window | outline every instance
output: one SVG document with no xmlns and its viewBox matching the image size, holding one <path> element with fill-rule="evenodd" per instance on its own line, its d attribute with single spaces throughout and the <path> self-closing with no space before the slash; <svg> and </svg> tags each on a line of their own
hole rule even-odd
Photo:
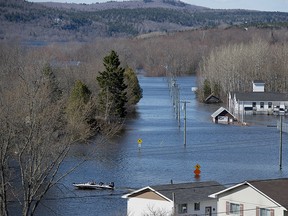
<svg viewBox="0 0 288 216">
<path fill-rule="evenodd" d="M 187 213 L 187 204 L 179 204 L 178 207 L 178 213 L 183 214 L 183 213 Z"/>
<path fill-rule="evenodd" d="M 240 215 L 240 204 L 230 203 L 230 214 L 235 215 Z"/>
<path fill-rule="evenodd" d="M 226 202 L 226 215 L 237 216 L 244 216 L 244 206 L 243 204 L 231 203 L 227 201 Z M 259 213 L 259 209 L 257 206 L 258 210 L 258 214 Z M 259 215 L 260 214 L 256 215 L 259 216 Z M 273 216 L 275 215 L 270 215 Z"/>
<path fill-rule="evenodd" d="M 195 211 L 199 211 L 200 209 L 200 202 L 196 203 L 194 203 L 194 209 Z"/>
<path fill-rule="evenodd" d="M 259 216 L 274 216 L 274 209 L 261 208 L 257 207 L 256 208 L 256 215 Z"/>
<path fill-rule="evenodd" d="M 272 108 L 272 102 L 268 102 L 268 108 Z"/>
<path fill-rule="evenodd" d="M 254 107 L 256 107 L 256 102 L 253 102 L 252 105 Z"/>
<path fill-rule="evenodd" d="M 270 209 L 260 208 L 260 216 L 271 216 L 271 212 Z"/>
<path fill-rule="evenodd" d="M 260 102 L 260 108 L 264 108 L 264 102 Z"/>
</svg>

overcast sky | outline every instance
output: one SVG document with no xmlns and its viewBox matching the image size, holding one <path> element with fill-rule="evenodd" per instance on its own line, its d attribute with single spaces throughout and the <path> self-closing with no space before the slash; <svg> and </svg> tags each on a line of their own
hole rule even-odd
<svg viewBox="0 0 288 216">
<path fill-rule="evenodd" d="M 181 0 L 181 1 L 194 5 L 203 6 L 215 9 L 247 9 L 265 11 L 275 11 L 288 12 L 288 0 Z M 105 2 L 108 0 L 30 0 L 28 1 L 39 2 L 45 2 L 49 1 L 51 2 L 84 3 L 89 4 L 99 2 Z"/>
</svg>

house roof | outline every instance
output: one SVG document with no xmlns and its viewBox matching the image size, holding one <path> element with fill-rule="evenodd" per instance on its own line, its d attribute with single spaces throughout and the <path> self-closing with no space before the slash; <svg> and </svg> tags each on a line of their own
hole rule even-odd
<svg viewBox="0 0 288 216">
<path fill-rule="evenodd" d="M 288 178 L 285 178 L 283 179 L 264 180 L 258 181 L 248 181 L 248 183 L 252 185 L 260 191 L 287 209 L 288 209 L 288 195 L 287 197 L 288 191 Z"/>
<path fill-rule="evenodd" d="M 214 118 L 218 116 L 223 113 L 226 114 L 228 113 L 229 114 L 234 118 L 236 119 L 236 117 L 232 114 L 225 108 L 223 107 L 221 107 L 210 116 L 213 118 Z"/>
<path fill-rule="evenodd" d="M 217 97 L 214 95 L 213 94 L 209 95 L 205 100 L 205 103 L 218 103 L 222 101 Z"/>
<path fill-rule="evenodd" d="M 242 93 L 236 92 L 234 93 L 233 93 L 236 100 L 243 101 L 272 101 L 288 101 L 288 94 L 284 93 L 265 92 L 256 92 Z"/>
<path fill-rule="evenodd" d="M 266 83 L 262 80 L 253 80 L 252 83 L 254 83 L 257 84 L 255 83 L 260 84 L 264 84 Z"/>
<path fill-rule="evenodd" d="M 262 180 L 246 181 L 242 183 L 233 186 L 220 191 L 210 195 L 208 196 L 212 198 L 216 198 L 220 195 L 222 195 L 226 193 L 226 192 L 230 192 L 237 188 L 245 186 L 249 186 L 256 190 L 256 191 L 272 201 L 278 205 L 288 209 L 288 195 L 287 197 L 288 191 L 288 178 L 284 178 L 282 179 L 276 179 Z"/>
<path fill-rule="evenodd" d="M 208 197 L 208 196 L 213 193 L 217 192 L 224 189 L 225 187 L 217 182 L 215 181 L 209 181 L 207 182 L 198 182 L 188 183 L 172 184 L 160 185 L 145 187 L 129 194 L 123 196 L 123 198 L 137 197 L 137 194 L 141 194 L 140 193 L 149 189 L 160 195 L 168 200 L 173 201 L 173 194 L 175 194 L 175 203 L 186 203 L 192 201 L 196 201 L 194 202 L 212 199 Z"/>
</svg>

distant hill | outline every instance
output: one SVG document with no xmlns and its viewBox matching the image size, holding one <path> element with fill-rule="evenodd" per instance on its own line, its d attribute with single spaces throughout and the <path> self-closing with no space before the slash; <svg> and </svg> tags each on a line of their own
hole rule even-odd
<svg viewBox="0 0 288 216">
<path fill-rule="evenodd" d="M 187 4 L 180 1 L 170 0 L 146 0 L 142 1 L 138 0 L 140 1 L 125 1 L 121 2 L 113 1 L 103 3 L 81 4 L 69 3 L 65 3 L 45 2 L 40 4 L 48 7 L 68 10 L 72 9 L 74 10 L 89 11 L 95 11 L 113 9 L 127 9 L 148 8 L 162 8 L 171 9 L 188 10 L 193 11 L 198 10 L 209 9 L 204 7 L 192 5 Z"/>
<path fill-rule="evenodd" d="M 164 32 L 181 31 L 200 28 L 228 27 L 233 25 L 266 27 L 275 28 L 283 27 L 287 28 L 288 24 L 288 13 L 274 12 L 267 12 L 243 10 L 215 10 L 187 4 L 180 1 L 172 0 L 151 0 L 135 1 L 113 2 L 90 4 L 46 3 L 33 3 L 22 0 L 0 0 L 0 39 L 4 39 L 19 38 L 20 40 L 61 41 L 89 41 L 97 37 L 125 37 L 138 36 L 143 34 L 147 35 L 153 32 Z"/>
</svg>

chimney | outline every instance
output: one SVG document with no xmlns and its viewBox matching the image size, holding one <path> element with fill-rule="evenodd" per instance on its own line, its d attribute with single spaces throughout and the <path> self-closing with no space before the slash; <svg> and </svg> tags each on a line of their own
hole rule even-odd
<svg viewBox="0 0 288 216">
<path fill-rule="evenodd" d="M 253 92 L 264 92 L 265 90 L 264 91 L 265 87 L 265 82 L 260 80 L 255 80 L 251 83 L 253 83 Z"/>
</svg>

